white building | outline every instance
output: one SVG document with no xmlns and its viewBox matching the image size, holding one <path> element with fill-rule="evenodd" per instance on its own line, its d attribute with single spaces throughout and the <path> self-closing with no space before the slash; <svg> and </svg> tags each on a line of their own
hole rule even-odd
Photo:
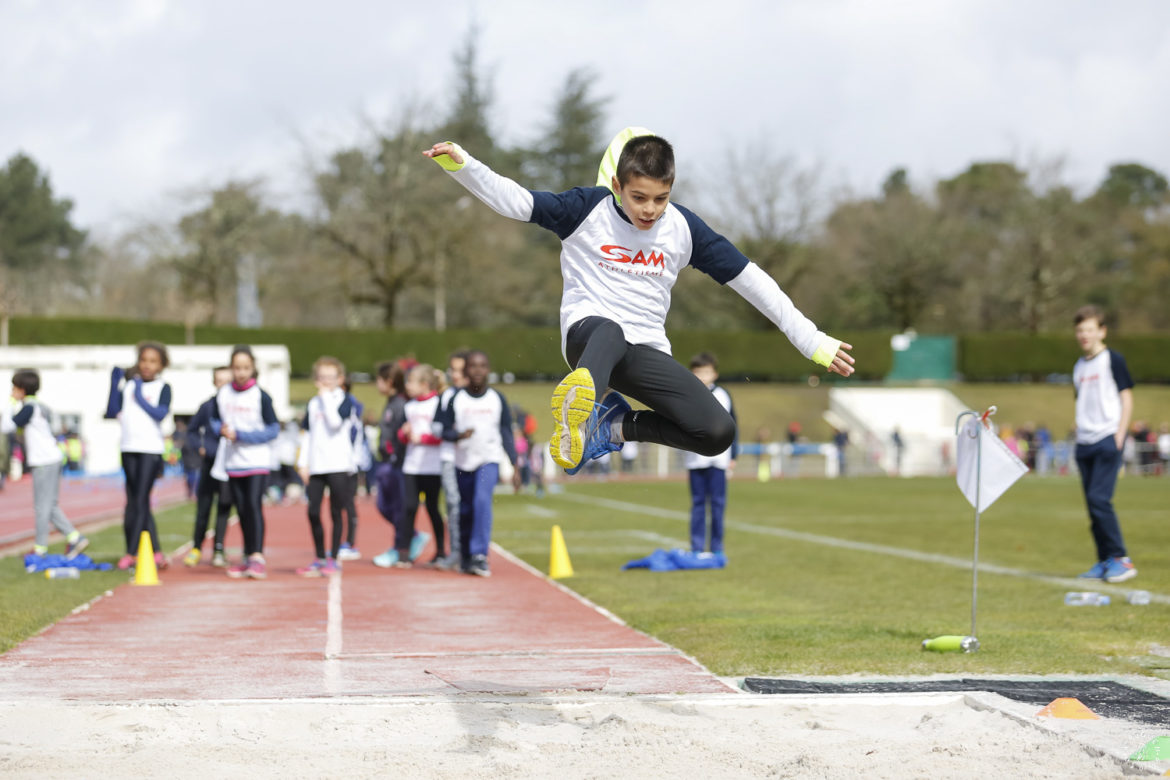
<svg viewBox="0 0 1170 780">
<path fill-rule="evenodd" d="M 118 346 L 40 346 L 0 348 L 0 399 L 6 399 L 11 388 L 11 376 L 18 369 L 35 369 L 40 373 L 41 389 L 36 396 L 53 411 L 55 431 L 65 428 L 76 430 L 84 442 L 86 472 L 102 474 L 120 471 L 120 429 L 118 421 L 103 419 L 109 395 L 111 370 L 114 366 L 129 367 L 137 362 L 135 345 Z M 169 433 L 174 429 L 173 415 L 192 415 L 214 392 L 212 377 L 214 367 L 228 364 L 232 346 L 167 346 L 171 365 L 160 375 L 172 388 L 171 414 L 163 422 L 164 432 Z M 272 398 L 275 412 L 282 422 L 290 419 L 292 412 L 289 399 L 290 356 L 285 345 L 251 346 L 256 359 L 260 385 Z"/>
</svg>

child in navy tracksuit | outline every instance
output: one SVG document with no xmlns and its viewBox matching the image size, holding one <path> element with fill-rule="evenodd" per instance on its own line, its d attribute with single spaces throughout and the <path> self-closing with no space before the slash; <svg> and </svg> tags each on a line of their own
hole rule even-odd
<svg viewBox="0 0 1170 780">
<path fill-rule="evenodd" d="M 686 452 L 685 464 L 688 471 L 691 496 L 691 517 L 690 528 L 692 551 L 696 553 L 707 551 L 714 553 L 723 553 L 724 520 L 727 492 L 727 471 L 733 468 L 738 452 L 738 437 L 728 449 L 716 455 L 705 456 L 692 452 Z M 730 396 L 726 390 L 715 383 L 718 377 L 716 358 L 710 353 L 697 354 L 690 362 L 690 370 L 712 393 L 722 408 L 735 420 L 736 416 Z M 710 508 L 710 533 L 708 538 L 706 517 L 708 504 Z"/>
<path fill-rule="evenodd" d="M 241 345 L 234 348 L 231 358 L 232 381 L 218 390 L 212 412 L 212 424 L 221 437 L 212 474 L 215 478 L 229 481 L 238 513 L 244 542 L 244 558 L 239 564 L 228 567 L 227 573 L 230 578 L 264 579 L 267 575 L 266 562 L 263 554 L 265 523 L 263 513 L 263 498 L 272 460 L 270 443 L 280 433 L 280 425 L 274 411 L 271 397 L 257 385 L 254 357 L 249 346 Z"/>
<path fill-rule="evenodd" d="M 24 429 L 25 462 L 33 480 L 35 537 L 33 553 L 42 556 L 47 554 L 50 526 L 55 528 L 66 538 L 66 558 L 73 558 L 88 546 L 88 540 L 73 527 L 58 504 L 59 488 L 64 456 L 53 435 L 50 424 L 51 412 L 35 398 L 40 386 L 39 374 L 34 370 L 24 369 L 15 372 L 12 378 L 12 404 L 0 409 L 0 435 L 7 436 L 20 428 Z"/>
<path fill-rule="evenodd" d="M 161 549 L 156 525 L 151 509 L 150 495 L 155 481 L 162 472 L 165 445 L 161 424 L 170 411 L 171 388 L 158 377 L 170 362 L 165 346 L 158 342 L 146 341 L 138 344 L 138 358 L 136 366 L 127 372 L 117 366 L 112 370 L 110 394 L 105 415 L 107 419 L 118 419 L 121 425 L 121 441 L 122 463 L 125 476 L 126 505 L 124 515 L 126 554 L 118 561 L 117 568 L 126 570 L 135 564 L 142 532 L 149 531 L 157 567 L 166 568 L 168 561 Z"/>
<path fill-rule="evenodd" d="M 372 461 L 364 426 L 364 405 L 351 393 L 352 381 L 347 377 L 342 385 L 350 406 L 349 414 L 346 420 L 347 435 L 353 448 L 354 470 L 349 476 L 348 499 L 344 507 L 347 524 L 343 540 L 337 555 L 337 561 L 354 560 L 360 559 L 361 555 L 356 546 L 356 536 L 358 525 L 358 516 L 356 506 L 356 499 L 361 476 L 366 475 L 372 465 Z"/>
<path fill-rule="evenodd" d="M 389 361 L 378 364 L 376 382 L 377 390 L 387 398 L 379 423 L 379 461 L 375 469 L 376 503 L 378 510 L 396 531 L 403 523 L 405 486 L 402 465 L 405 455 L 405 443 L 399 440 L 397 432 L 405 420 L 404 409 L 407 400 L 405 388 L 405 371 L 397 361 Z M 396 560 L 397 550 L 396 546 L 375 557 L 374 561 L 391 564 Z"/>
<path fill-rule="evenodd" d="M 298 461 L 308 500 L 308 516 L 316 554 L 315 561 L 296 571 L 300 576 L 317 577 L 335 574 L 343 537 L 343 512 L 350 503 L 351 477 L 355 470 L 349 420 L 352 408 L 352 399 L 342 386 L 344 367 L 336 358 L 322 357 L 314 363 L 313 372 L 318 393 L 308 403 L 302 426 L 308 433 Z M 330 547 L 325 548 L 321 509 L 325 489 L 328 488 L 332 530 Z"/>
<path fill-rule="evenodd" d="M 202 558 L 202 548 L 209 523 L 212 500 L 216 500 L 216 518 L 214 534 L 212 566 L 227 567 L 224 546 L 227 526 L 232 505 L 231 489 L 229 483 L 212 478 L 211 473 L 218 449 L 219 433 L 212 430 L 212 410 L 216 401 L 214 396 L 202 404 L 189 421 L 187 435 L 197 446 L 201 461 L 200 471 L 196 487 L 196 512 L 192 548 L 182 561 L 189 567 L 197 566 Z M 213 383 L 217 391 L 232 380 L 231 366 L 220 366 L 213 369 Z"/>
<path fill-rule="evenodd" d="M 514 489 L 519 490 L 521 482 L 521 471 L 513 436 L 510 408 L 503 395 L 487 385 L 491 366 L 485 352 L 473 350 L 467 353 L 464 370 L 467 381 L 466 387 L 456 391 L 437 422 L 444 440 L 456 442 L 455 462 L 460 498 L 460 530 L 462 569 L 465 573 L 486 577 L 491 575 L 488 560 L 492 527 L 492 501 L 495 486 L 499 480 L 499 458 L 503 452 L 515 467 L 512 480 Z"/>
</svg>

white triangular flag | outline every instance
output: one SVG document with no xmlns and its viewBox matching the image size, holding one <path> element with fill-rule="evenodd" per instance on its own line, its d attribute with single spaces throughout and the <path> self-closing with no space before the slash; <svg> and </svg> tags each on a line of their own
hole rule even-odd
<svg viewBox="0 0 1170 780">
<path fill-rule="evenodd" d="M 996 500 L 1016 481 L 1028 471 L 1028 467 L 977 417 L 971 416 L 959 431 L 956 450 L 957 456 L 957 482 L 962 493 L 978 512 L 982 512 Z M 975 499 L 978 487 L 978 507 Z"/>
</svg>

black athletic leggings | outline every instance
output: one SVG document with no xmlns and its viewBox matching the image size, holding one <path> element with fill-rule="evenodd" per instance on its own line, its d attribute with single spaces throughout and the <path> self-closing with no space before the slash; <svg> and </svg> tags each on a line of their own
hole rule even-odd
<svg viewBox="0 0 1170 780">
<path fill-rule="evenodd" d="M 223 552 L 226 530 L 232 505 L 232 493 L 229 483 L 213 479 L 210 473 L 214 460 L 213 456 L 202 458 L 202 464 L 196 494 L 196 515 L 193 538 L 193 547 L 201 550 L 209 523 L 212 500 L 216 500 L 216 517 L 213 550 Z"/>
<path fill-rule="evenodd" d="M 396 545 L 401 559 L 406 561 L 415 529 L 415 520 L 420 502 L 420 492 L 425 496 L 425 505 L 430 518 L 435 538 L 436 556 L 441 558 L 445 553 L 445 531 L 444 520 L 441 514 L 439 501 L 441 485 L 441 478 L 439 474 L 429 474 L 425 475 L 405 474 L 405 497 L 402 529 L 396 529 Z"/>
<path fill-rule="evenodd" d="M 151 509 L 150 493 L 162 467 L 162 455 L 152 453 L 122 452 L 122 461 L 125 477 L 126 504 L 124 514 L 124 528 L 127 554 L 137 556 L 142 531 L 149 531 L 153 549 L 156 553 L 161 551 L 157 529 Z"/>
<path fill-rule="evenodd" d="M 355 473 L 348 475 L 349 481 L 347 496 L 347 500 L 344 508 L 348 519 L 348 523 L 346 533 L 346 540 L 351 547 L 356 547 L 356 535 L 358 523 L 358 519 L 356 505 L 356 496 L 359 484 L 359 475 L 356 471 Z"/>
<path fill-rule="evenodd" d="M 708 456 L 718 455 L 732 445 L 735 435 L 735 421 L 702 382 L 669 355 L 653 347 L 628 343 L 619 325 L 613 321 L 599 316 L 590 316 L 576 322 L 569 329 L 566 340 L 566 355 L 572 368 L 586 367 L 591 372 L 600 401 L 606 387 L 638 400 L 649 408 L 626 415 L 621 432 L 626 440 L 658 443 Z"/>
<path fill-rule="evenodd" d="M 332 522 L 331 537 L 331 546 L 328 552 L 329 556 L 336 558 L 341 542 L 343 527 L 343 509 L 348 505 L 351 482 L 346 472 L 331 473 L 310 475 L 306 491 L 308 502 L 308 515 L 317 558 L 325 558 L 324 531 L 321 519 L 321 508 L 325 488 L 329 489 L 329 503 Z"/>
<path fill-rule="evenodd" d="M 244 540 L 244 558 L 256 553 L 263 553 L 265 525 L 263 514 L 263 499 L 268 473 L 243 476 L 230 476 L 229 481 L 237 511 Z"/>
</svg>

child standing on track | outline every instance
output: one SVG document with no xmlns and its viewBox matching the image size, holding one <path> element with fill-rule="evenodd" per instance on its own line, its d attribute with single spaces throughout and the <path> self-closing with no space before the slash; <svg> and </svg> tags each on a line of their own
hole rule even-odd
<svg viewBox="0 0 1170 780">
<path fill-rule="evenodd" d="M 218 567 L 227 567 L 224 544 L 232 503 L 230 484 L 216 479 L 211 474 L 218 449 L 219 439 L 218 432 L 212 430 L 212 411 L 217 396 L 213 396 L 203 403 L 189 421 L 187 435 L 196 444 L 201 460 L 201 465 L 196 488 L 196 511 L 192 547 L 182 561 L 189 567 L 197 566 L 202 557 L 202 548 L 209 523 L 212 500 L 216 501 L 216 518 L 214 534 L 212 565 Z M 216 392 L 232 380 L 231 366 L 220 366 L 213 369 L 213 382 Z"/>
<path fill-rule="evenodd" d="M 1118 518 L 1112 501 L 1133 409 L 1133 382 L 1124 359 L 1120 353 L 1106 347 L 1107 324 L 1104 311 L 1090 304 L 1079 309 L 1075 316 L 1075 335 L 1084 355 L 1074 365 L 1076 443 L 1075 456 L 1089 513 L 1098 562 L 1079 577 L 1118 583 L 1134 578 L 1138 572 L 1127 554 Z"/>
<path fill-rule="evenodd" d="M 461 563 L 460 499 L 455 463 L 455 442 L 444 440 L 440 445 L 440 463 L 442 487 L 447 511 L 449 547 L 450 551 L 446 557 L 435 563 L 438 567 L 447 570 L 459 567 Z M 449 386 L 440 394 L 439 410 L 437 419 L 447 413 L 451 399 L 457 390 L 467 385 L 464 370 L 467 353 L 464 349 L 450 355 L 448 359 L 447 380 Z M 437 436 L 442 436 L 441 424 L 435 432 Z"/>
<path fill-rule="evenodd" d="M 402 466 L 405 454 L 405 444 L 398 438 L 397 431 L 405 421 L 404 407 L 407 402 L 405 386 L 405 372 L 398 360 L 380 363 L 376 369 L 376 386 L 379 392 L 387 398 L 379 423 L 379 462 L 375 470 L 376 504 L 379 511 L 396 532 L 403 524 L 403 507 L 405 488 Z M 398 554 L 395 546 L 374 558 L 376 565 L 381 561 L 391 564 Z"/>
<path fill-rule="evenodd" d="M 510 408 L 503 395 L 488 385 L 490 363 L 485 351 L 473 350 L 467 353 L 464 370 L 468 384 L 454 393 L 448 406 L 439 420 L 443 439 L 456 443 L 455 463 L 460 495 L 460 530 L 462 570 L 466 573 L 485 577 L 490 576 L 489 553 L 493 520 L 492 503 L 495 485 L 499 482 L 499 457 L 502 450 L 515 467 L 512 480 L 514 489 L 519 490 L 521 482 L 521 470 L 514 443 Z"/>
<path fill-rule="evenodd" d="M 434 435 L 432 428 L 438 407 L 441 374 L 430 365 L 423 364 L 413 367 L 407 375 L 405 383 L 406 394 L 411 398 L 404 406 L 405 421 L 398 433 L 398 439 L 406 445 L 403 467 L 405 490 L 403 523 L 396 531 L 396 560 L 390 561 L 389 565 L 407 567 L 421 554 L 422 549 L 429 537 L 424 533 L 415 531 L 415 521 L 422 493 L 435 537 L 436 552 L 432 563 L 444 557 L 445 543 L 445 530 L 439 502 L 441 486 L 439 452 L 440 438 Z"/>
<path fill-rule="evenodd" d="M 314 379 L 318 392 L 308 403 L 302 427 L 307 430 L 307 439 L 300 453 L 301 478 L 307 484 L 308 516 L 316 557 L 309 565 L 297 570 L 298 575 L 308 577 L 327 576 L 338 572 L 337 560 L 343 534 L 343 511 L 350 501 L 351 477 L 355 469 L 349 422 L 352 405 L 351 398 L 341 385 L 344 375 L 344 366 L 334 357 L 320 357 L 313 366 Z M 326 487 L 330 492 L 329 500 L 332 523 L 331 545 L 327 550 L 324 545 L 324 532 L 321 517 L 321 506 Z"/>
<path fill-rule="evenodd" d="M 15 372 L 12 378 L 12 404 L 7 404 L 0 411 L 0 435 L 6 437 L 20 428 L 24 429 L 25 464 L 32 473 L 35 535 L 33 553 L 40 556 L 47 555 L 50 525 L 66 538 L 66 558 L 73 558 L 88 546 L 88 539 L 73 527 L 59 506 L 58 499 L 64 455 L 58 445 L 50 426 L 51 412 L 34 397 L 40 388 L 39 374 L 33 369 L 22 369 Z"/>
<path fill-rule="evenodd" d="M 267 575 L 266 562 L 263 554 L 265 525 L 263 513 L 263 498 L 272 460 L 270 442 L 279 435 L 280 425 L 274 411 L 271 397 L 258 386 L 255 359 L 249 346 L 239 345 L 233 349 L 230 362 L 233 381 L 219 389 L 212 412 L 213 427 L 218 429 L 221 439 L 212 474 L 218 479 L 224 479 L 230 483 L 244 540 L 244 556 L 239 564 L 228 567 L 227 573 L 230 578 L 264 579 Z"/>
<path fill-rule="evenodd" d="M 700 381 L 672 358 L 664 327 L 673 285 L 682 269 L 689 264 L 728 285 L 771 319 L 801 353 L 831 371 L 848 377 L 853 371 L 852 347 L 826 335 L 800 313 L 771 277 L 690 211 L 669 201 L 675 177 L 673 149 L 667 141 L 642 129 L 626 129 L 614 139 L 602 169 L 604 186 L 573 189 L 560 194 L 530 191 L 490 170 L 452 142 L 439 143 L 424 152 L 474 195 L 505 217 L 536 223 L 555 233 L 562 241 L 561 264 L 564 287 L 561 303 L 562 350 L 572 370 L 553 392 L 552 407 L 555 425 L 549 448 L 553 459 L 572 475 L 589 460 L 619 449 L 624 441 L 650 441 L 710 456 L 725 451 L 735 437 L 735 423 Z M 649 410 L 631 411 L 621 392 L 641 401 Z M 616 392 L 602 396 L 610 385 Z"/>
<path fill-rule="evenodd" d="M 126 552 L 116 566 L 125 571 L 135 564 L 142 531 L 149 531 L 157 568 L 166 568 L 168 561 L 161 549 L 157 529 L 151 508 L 150 494 L 156 479 L 162 473 L 165 444 L 161 424 L 169 412 L 172 388 L 158 377 L 170 362 L 165 346 L 157 342 L 145 341 L 138 345 L 138 359 L 135 367 L 128 372 L 117 366 L 112 370 L 110 394 L 105 415 L 107 419 L 118 419 L 121 425 L 121 448 L 127 501 L 124 516 Z"/>
<path fill-rule="evenodd" d="M 689 452 L 685 455 L 685 465 L 688 471 L 691 499 L 691 516 L 690 527 L 692 551 L 696 553 L 707 551 L 714 553 L 723 553 L 724 520 L 727 492 L 727 472 L 733 468 L 738 452 L 738 437 L 728 449 L 714 456 L 707 456 Z M 736 416 L 730 395 L 723 387 L 717 385 L 718 374 L 716 358 L 711 353 L 703 352 L 693 357 L 690 362 L 690 370 L 710 391 L 724 410 L 735 420 Z M 710 532 L 708 537 L 706 517 L 708 504 L 710 508 Z"/>
<path fill-rule="evenodd" d="M 362 557 L 356 546 L 356 536 L 358 525 L 356 500 L 360 479 L 369 471 L 371 459 L 363 421 L 364 406 L 351 392 L 352 380 L 347 377 L 342 386 L 350 406 L 349 414 L 346 420 L 347 435 L 351 442 L 353 453 L 354 470 L 349 476 L 348 499 L 344 507 L 347 523 L 345 535 L 337 554 L 337 561 L 357 560 Z"/>
</svg>

